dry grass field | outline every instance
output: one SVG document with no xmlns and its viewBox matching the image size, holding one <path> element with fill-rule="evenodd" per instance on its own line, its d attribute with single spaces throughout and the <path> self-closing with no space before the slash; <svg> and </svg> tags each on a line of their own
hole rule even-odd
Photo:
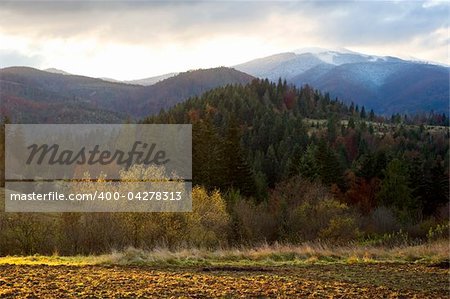
<svg viewBox="0 0 450 299">
<path fill-rule="evenodd" d="M 131 249 L 102 256 L 74 257 L 47 256 L 13 257 L 0 257 L 0 298 L 208 298 L 296 298 L 300 297 L 321 298 L 449 298 L 448 241 L 433 244 L 389 249 L 362 247 L 347 247 L 333 248 L 318 244 L 295 246 L 264 246 L 259 248 L 210 251 L 194 250 L 181 250 L 173 252 L 165 249 L 146 251 Z"/>
</svg>

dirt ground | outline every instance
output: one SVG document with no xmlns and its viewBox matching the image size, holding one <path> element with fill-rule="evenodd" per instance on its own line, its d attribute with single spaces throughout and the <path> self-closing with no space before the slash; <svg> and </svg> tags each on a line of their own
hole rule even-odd
<svg viewBox="0 0 450 299">
<path fill-rule="evenodd" d="M 449 298 L 449 271 L 447 266 L 437 265 L 395 264 L 383 263 L 385 264 L 354 264 L 306 265 L 283 267 L 211 267 L 165 268 L 138 266 L 59 266 L 37 265 L 0 265 L 0 298 L 178 298 L 296 298 L 301 297 L 328 298 Z"/>
</svg>

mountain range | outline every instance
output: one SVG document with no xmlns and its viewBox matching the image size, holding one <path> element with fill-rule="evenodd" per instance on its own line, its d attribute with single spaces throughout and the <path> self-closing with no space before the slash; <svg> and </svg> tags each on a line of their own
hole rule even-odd
<svg viewBox="0 0 450 299">
<path fill-rule="evenodd" d="M 248 84 L 254 77 L 236 70 L 223 67 L 185 72 L 156 83 L 150 86 L 135 85 L 108 81 L 101 79 L 43 71 L 27 67 L 8 67 L 0 70 L 0 97 L 1 101 L 0 114 L 8 116 L 15 122 L 28 123 L 121 123 L 129 118 L 137 119 L 157 113 L 162 109 L 167 109 L 188 98 L 199 95 L 213 88 L 230 84 Z"/>
<path fill-rule="evenodd" d="M 298 51 L 283 53 L 257 59 L 235 66 L 234 68 L 260 78 L 267 78 L 273 81 L 281 79 L 297 86 L 308 84 L 324 92 L 329 92 L 332 97 L 337 97 L 347 103 L 353 102 L 368 107 L 381 114 L 428 112 L 432 110 L 436 112 L 448 112 L 449 90 L 449 67 L 425 62 L 403 60 L 395 57 L 367 55 L 343 49 L 335 50 L 330 50 L 318 48 L 307 48 Z"/>
<path fill-rule="evenodd" d="M 168 74 L 139 80 L 121 81 L 105 78 L 93 78 L 75 75 L 56 69 L 39 70 L 27 67 L 12 67 L 0 69 L 0 115 L 8 115 L 14 122 L 31 123 L 35 122 L 58 123 L 116 123 L 131 119 L 137 120 L 173 106 L 193 96 L 198 96 L 211 89 L 229 84 L 247 84 L 256 77 L 263 78 L 276 82 L 280 79 L 297 86 L 309 85 L 333 97 L 337 97 L 347 103 L 353 102 L 381 114 L 430 112 L 448 113 L 449 105 L 449 67 L 417 61 L 410 61 L 388 56 L 365 55 L 344 49 L 332 50 L 317 48 L 307 48 L 291 52 L 278 54 L 253 60 L 230 68 L 223 67 Z"/>
<path fill-rule="evenodd" d="M 123 81 L 111 78 L 105 77 L 100 77 L 99 79 L 106 81 L 118 83 L 123 83 L 137 85 L 149 86 L 154 84 L 158 82 L 169 78 L 177 75 L 180 73 L 178 73 L 174 72 L 161 75 L 146 78 L 133 80 L 125 80 Z M 57 74 L 68 75 L 75 75 L 59 69 L 53 68 L 48 68 L 43 70 L 44 71 Z"/>
</svg>

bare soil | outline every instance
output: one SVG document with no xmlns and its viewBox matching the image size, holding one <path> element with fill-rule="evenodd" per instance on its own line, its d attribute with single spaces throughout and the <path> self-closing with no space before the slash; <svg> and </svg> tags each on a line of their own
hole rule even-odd
<svg viewBox="0 0 450 299">
<path fill-rule="evenodd" d="M 0 298 L 174 298 L 296 298 L 300 297 L 325 298 L 449 298 L 449 272 L 448 267 L 433 266 L 420 264 L 380 263 L 378 264 L 350 264 L 308 265 L 277 267 L 176 267 L 175 268 L 138 266 L 64 266 L 34 265 L 0 265 Z"/>
</svg>

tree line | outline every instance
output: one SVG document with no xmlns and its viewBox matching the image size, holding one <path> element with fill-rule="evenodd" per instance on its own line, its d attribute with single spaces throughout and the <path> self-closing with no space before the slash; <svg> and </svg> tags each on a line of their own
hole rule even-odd
<svg viewBox="0 0 450 299">
<path fill-rule="evenodd" d="M 379 239 L 394 232 L 403 231 L 416 240 L 425 240 L 432 232 L 448 223 L 449 179 L 449 133 L 447 116 L 430 113 L 413 116 L 395 115 L 387 118 L 353 104 L 348 105 L 316 90 L 308 85 L 298 88 L 280 80 L 277 84 L 266 80 L 255 80 L 246 85 L 230 85 L 214 89 L 145 119 L 140 123 L 189 123 L 193 125 L 193 183 L 196 187 L 193 198 L 194 212 L 191 216 L 180 214 L 120 214 L 82 214 L 64 213 L 60 215 L 0 214 L 0 254 L 50 252 L 55 250 L 64 254 L 99 253 L 131 246 L 146 248 L 158 246 L 178 247 L 182 246 L 205 247 L 253 245 L 265 242 L 285 242 L 294 243 L 317 240 L 335 243 Z"/>
</svg>

